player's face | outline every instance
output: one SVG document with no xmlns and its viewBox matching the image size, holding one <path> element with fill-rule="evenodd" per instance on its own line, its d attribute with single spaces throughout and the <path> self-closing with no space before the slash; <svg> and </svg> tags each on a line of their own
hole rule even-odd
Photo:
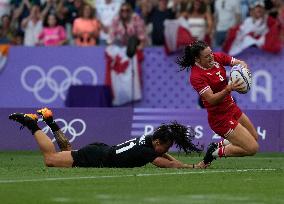
<svg viewBox="0 0 284 204">
<path fill-rule="evenodd" d="M 167 152 L 168 152 L 169 148 L 172 146 L 172 142 L 162 143 L 157 139 L 158 140 L 154 141 L 154 146 L 155 152 L 160 153 L 158 154 L 163 154 Z"/>
<path fill-rule="evenodd" d="M 197 59 L 196 57 L 196 62 L 200 64 L 202 67 L 206 68 L 210 68 L 214 66 L 214 60 L 213 53 L 210 47 L 208 47 L 206 48 L 200 52 L 200 55 Z"/>
</svg>

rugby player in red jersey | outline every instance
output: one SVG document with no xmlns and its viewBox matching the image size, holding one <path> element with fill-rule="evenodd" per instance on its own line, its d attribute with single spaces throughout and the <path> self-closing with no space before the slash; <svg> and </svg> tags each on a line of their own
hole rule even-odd
<svg viewBox="0 0 284 204">
<path fill-rule="evenodd" d="M 210 164 L 214 159 L 224 157 L 231 157 L 250 156 L 255 154 L 258 150 L 259 146 L 257 142 L 258 135 L 254 126 L 248 117 L 240 109 L 236 104 L 231 96 L 231 92 L 241 90 L 243 86 L 243 82 L 237 81 L 233 83 L 228 83 L 224 66 L 232 66 L 240 64 L 247 68 L 247 64 L 243 61 L 239 60 L 224 53 L 213 53 L 210 47 L 204 42 L 200 41 L 196 41 L 185 47 L 184 55 L 177 60 L 182 70 L 191 68 L 190 82 L 193 87 L 201 97 L 204 105 L 208 113 L 208 121 L 212 130 L 225 139 L 221 142 L 217 143 L 212 143 L 209 145 L 205 156 L 203 162 L 206 165 Z"/>
</svg>

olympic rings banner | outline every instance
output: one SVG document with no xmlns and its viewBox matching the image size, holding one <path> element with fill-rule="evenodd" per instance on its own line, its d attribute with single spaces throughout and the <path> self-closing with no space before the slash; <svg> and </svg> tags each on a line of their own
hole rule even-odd
<svg viewBox="0 0 284 204">
<path fill-rule="evenodd" d="M 105 78 L 105 68 L 104 47 L 63 47 L 11 47 L 6 65 L 0 73 L 0 92 L 1 94 L 0 107 L 40 107 L 45 106 L 61 108 L 64 107 L 64 102 L 68 88 L 72 84 L 104 84 Z M 144 51 L 145 59 L 142 68 L 143 94 L 143 99 L 139 102 L 134 104 L 136 108 L 183 108 L 198 109 L 198 96 L 188 83 L 188 71 L 178 72 L 178 67 L 176 63 L 177 55 L 166 56 L 163 48 L 159 47 L 147 48 Z M 252 48 L 241 54 L 238 58 L 245 60 L 249 65 L 252 72 L 253 80 L 252 88 L 249 93 L 244 95 L 235 93 L 233 94 L 239 106 L 243 109 L 258 109 L 267 110 L 284 109 L 284 53 L 277 55 L 262 52 L 262 51 Z"/>
<path fill-rule="evenodd" d="M 7 64 L 4 69 L 0 74 L 0 91 L 3 97 L 0 101 L 0 107 L 31 107 L 47 105 L 50 107 L 64 107 L 64 102 L 68 88 L 72 85 L 79 85 L 86 84 L 91 85 L 104 84 L 105 71 L 104 52 L 104 48 L 91 48 L 65 47 L 56 48 L 38 47 L 12 47 L 11 46 Z"/>
<path fill-rule="evenodd" d="M 185 125 L 190 126 L 196 131 L 195 142 L 206 147 L 212 141 L 216 142 L 221 140 L 220 136 L 216 135 L 210 128 L 207 121 L 207 113 L 203 110 L 175 109 L 162 109 L 140 108 L 131 109 L 129 108 L 58 108 L 53 110 L 54 115 L 57 122 L 61 129 L 66 135 L 75 150 L 92 142 L 103 142 L 112 145 L 117 144 L 134 137 L 138 137 L 144 134 L 151 134 L 156 127 L 163 123 L 168 123 L 175 120 Z M 283 129 L 284 115 L 284 111 L 245 111 L 256 127 L 259 136 L 260 152 L 284 152 L 284 133 Z M 8 120 L 8 115 L 14 112 L 34 113 L 37 109 L 24 108 L 20 109 L 10 108 L 0 108 L 0 119 L 1 123 L 0 134 L 0 151 L 9 150 L 38 150 L 37 144 L 30 132 L 26 129 L 20 130 L 20 125 L 13 121 Z M 40 120 L 39 125 L 50 137 L 54 142 L 54 139 L 48 127 Z M 171 150 L 176 152 L 176 149 Z"/>
</svg>

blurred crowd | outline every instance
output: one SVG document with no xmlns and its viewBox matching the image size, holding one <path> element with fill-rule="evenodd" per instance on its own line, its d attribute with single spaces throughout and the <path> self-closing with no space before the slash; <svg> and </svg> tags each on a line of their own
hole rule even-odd
<svg viewBox="0 0 284 204">
<path fill-rule="evenodd" d="M 248 17 L 255 21 L 264 21 L 268 16 L 278 22 L 281 30 L 281 37 L 283 40 L 284 14 L 284 0 L 170 0 L 0 0 L 0 44 L 6 44 L 32 46 L 49 46 L 70 45 L 85 46 L 104 45 L 111 44 L 126 45 L 129 38 L 134 35 L 139 39 L 139 46 L 142 48 L 146 46 L 164 45 L 165 41 L 164 32 L 165 28 L 164 23 L 166 20 L 183 18 L 186 26 L 194 38 L 200 40 L 204 40 L 214 46 L 222 46 L 225 40 L 229 29 L 244 22 Z"/>
</svg>

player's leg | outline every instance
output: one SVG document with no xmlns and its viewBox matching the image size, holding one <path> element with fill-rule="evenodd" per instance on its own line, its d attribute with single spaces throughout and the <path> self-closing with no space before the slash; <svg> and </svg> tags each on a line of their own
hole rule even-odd
<svg viewBox="0 0 284 204">
<path fill-rule="evenodd" d="M 72 149 L 72 147 L 70 143 L 65 135 L 60 129 L 58 125 L 56 123 L 53 118 L 53 114 L 51 110 L 47 108 L 45 108 L 38 110 L 37 113 L 42 116 L 43 120 L 51 129 L 58 145 L 61 151 L 71 151 Z"/>
<path fill-rule="evenodd" d="M 207 151 L 202 162 L 206 165 L 210 164 L 214 159 L 225 157 L 234 157 L 247 156 L 251 156 L 255 154 L 258 150 L 258 144 L 255 139 L 245 127 L 243 127 L 239 122 L 238 124 L 234 129 L 226 138 L 230 143 L 229 145 L 219 147 L 217 143 L 211 143 L 208 147 Z"/>
<path fill-rule="evenodd" d="M 234 130 L 227 138 L 231 143 L 225 147 L 224 148 L 224 155 L 228 157 L 245 156 L 251 156 L 257 153 L 259 146 L 255 138 L 245 127 L 240 124 L 238 124 Z"/>
<path fill-rule="evenodd" d="M 258 138 L 258 135 L 256 130 L 254 126 L 250 120 L 247 116 L 246 114 L 242 113 L 241 117 L 238 120 L 239 123 L 246 128 L 255 139 L 257 142 Z"/>
<path fill-rule="evenodd" d="M 46 166 L 51 167 L 72 167 L 73 161 L 73 159 L 71 155 L 71 151 L 57 152 L 53 143 L 49 137 L 41 130 L 37 130 L 34 134 L 34 136 L 44 157 L 44 161 Z"/>
<path fill-rule="evenodd" d="M 14 113 L 9 116 L 9 120 L 13 120 L 19 123 L 23 126 L 28 128 L 34 136 L 37 143 L 38 143 L 40 150 L 44 157 L 45 164 L 48 166 L 61 167 L 72 167 L 73 161 L 73 159 L 70 151 L 63 152 L 57 153 L 54 145 L 49 137 L 38 127 L 37 123 L 38 119 L 36 115 L 34 114 Z"/>
</svg>

